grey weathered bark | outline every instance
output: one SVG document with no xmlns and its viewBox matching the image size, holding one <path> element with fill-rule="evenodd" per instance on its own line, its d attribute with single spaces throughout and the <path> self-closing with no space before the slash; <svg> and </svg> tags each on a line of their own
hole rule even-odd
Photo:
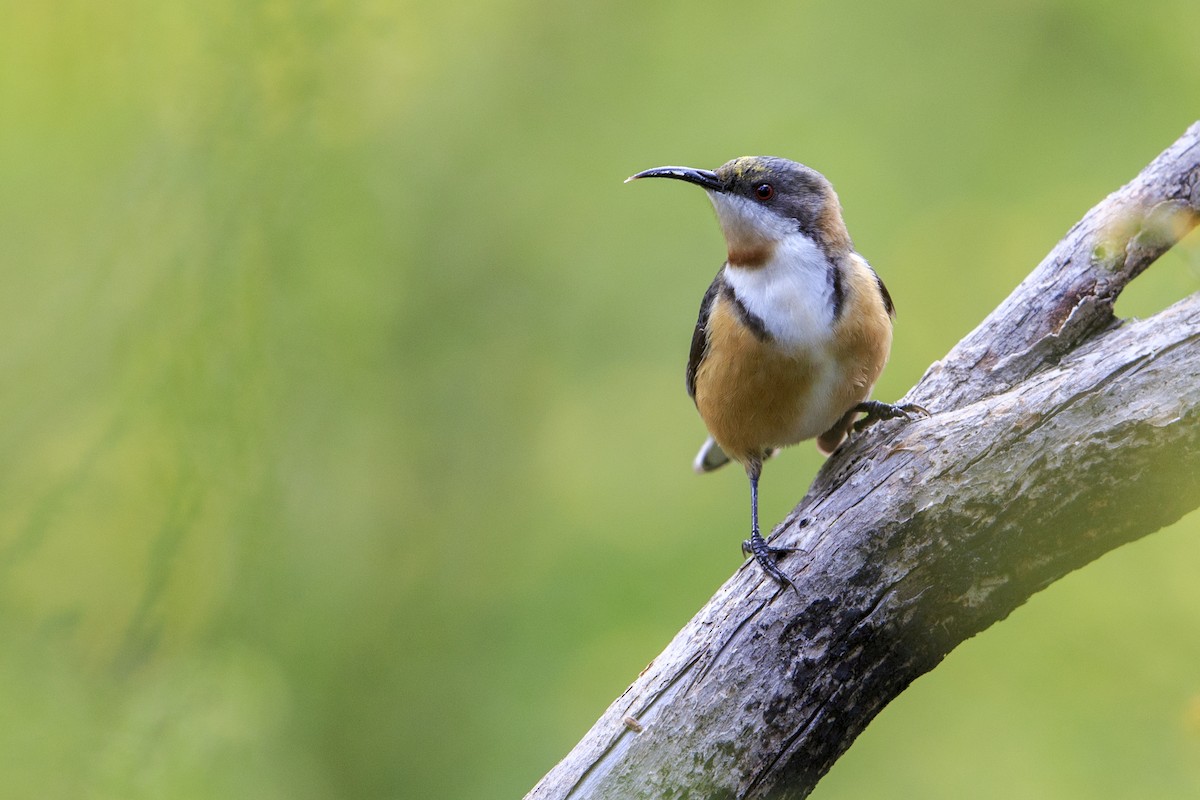
<svg viewBox="0 0 1200 800">
<path fill-rule="evenodd" d="M 935 412 L 926 420 L 881 423 L 844 447 L 827 462 L 804 499 L 782 524 L 774 544 L 801 548 L 780 562 L 800 591 L 782 591 L 752 564 L 739 570 L 605 713 L 576 747 L 531 791 L 527 798 L 804 798 L 880 709 L 961 642 L 1006 616 L 1037 590 L 1125 542 L 1159 529 L 1200 503 L 1200 293 L 1148 319 L 1120 322 L 1112 312 L 1124 286 L 1197 224 L 1200 214 L 1200 122 L 1137 176 L 1090 211 L 999 307 L 926 374 L 905 398 Z"/>
</svg>

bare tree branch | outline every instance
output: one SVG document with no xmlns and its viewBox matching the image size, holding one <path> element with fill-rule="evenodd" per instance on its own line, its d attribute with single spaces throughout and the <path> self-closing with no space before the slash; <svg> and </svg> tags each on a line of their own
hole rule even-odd
<svg viewBox="0 0 1200 800">
<path fill-rule="evenodd" d="M 782 525 L 776 544 L 801 548 L 780 563 L 801 591 L 782 591 L 753 565 L 740 569 L 607 711 L 574 749 L 530 793 L 527 798 L 804 798 L 880 709 L 964 640 L 1006 616 L 1035 592 L 1100 555 L 1174 521 L 1200 502 L 1200 295 L 1194 295 L 1147 320 L 1119 322 L 1112 307 L 1125 285 L 1196 225 L 1200 215 L 1200 126 L 1198 122 L 1127 185 L 1093 208 L 998 308 L 927 373 L 906 398 L 935 412 L 928 420 L 881 423 L 843 448 L 822 469 L 808 494 Z"/>
</svg>

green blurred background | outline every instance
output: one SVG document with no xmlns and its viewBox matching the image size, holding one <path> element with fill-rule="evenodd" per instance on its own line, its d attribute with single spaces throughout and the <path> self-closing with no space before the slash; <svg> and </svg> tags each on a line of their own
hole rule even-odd
<svg viewBox="0 0 1200 800">
<path fill-rule="evenodd" d="M 737 470 L 698 479 L 688 466 L 704 431 L 683 389 L 683 365 L 698 302 L 724 252 L 703 193 L 672 184 L 622 185 L 634 170 L 671 163 L 713 167 L 738 154 L 783 154 L 821 169 L 838 187 L 856 244 L 886 279 L 900 309 L 893 360 L 876 396 L 897 398 L 1015 285 L 1084 211 L 1137 172 L 1200 115 L 1200 9 L 1193 0 L 1159 2 L 657 3 L 278 1 L 0 3 L 0 67 L 0 797 L 61 798 L 506 798 L 528 791 L 740 562 L 748 497 Z M 820 787 L 815 798 L 1198 797 L 1200 792 L 1200 522 L 1196 514 L 1067 578 L 953 654 L 881 715 Z M 1134 284 L 1119 309 L 1145 316 L 1200 287 L 1200 250 L 1194 236 Z M 764 481 L 764 519 L 782 519 L 821 464 L 807 444 L 773 461 Z"/>
</svg>

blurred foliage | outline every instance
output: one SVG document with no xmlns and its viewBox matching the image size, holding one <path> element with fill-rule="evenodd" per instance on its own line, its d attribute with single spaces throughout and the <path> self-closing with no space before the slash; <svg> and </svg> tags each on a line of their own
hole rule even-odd
<svg viewBox="0 0 1200 800">
<path fill-rule="evenodd" d="M 682 389 L 682 369 L 697 303 L 724 252 L 704 197 L 675 185 L 621 185 L 628 173 L 665 163 L 713 166 L 742 153 L 784 154 L 818 167 L 838 186 L 857 245 L 885 277 L 900 309 L 894 357 L 876 395 L 896 398 L 1006 294 L 1087 208 L 1132 176 L 1198 116 L 1200 73 L 1196 2 L 616 3 L 348 1 L 4 3 L 0 40 L 0 454 L 0 795 L 47 798 L 472 798 L 520 796 L 555 762 L 738 563 L 748 498 L 737 471 L 696 479 L 687 468 L 703 429 Z M 1200 794 L 1200 522 L 1195 515 L 1054 585 L 1001 625 L 962 647 L 882 714 L 818 790 L 817 797 L 1176 797 Z M 1147 315 L 1200 287 L 1195 236 L 1137 281 L 1121 309 Z M 771 463 L 764 482 L 764 520 L 778 520 L 799 499 L 821 460 L 803 445 Z"/>
</svg>

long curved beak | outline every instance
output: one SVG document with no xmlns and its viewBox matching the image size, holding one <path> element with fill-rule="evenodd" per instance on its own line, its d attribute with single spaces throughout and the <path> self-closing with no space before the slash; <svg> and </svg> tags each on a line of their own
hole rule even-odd
<svg viewBox="0 0 1200 800">
<path fill-rule="evenodd" d="M 681 180 L 698 185 L 710 191 L 722 191 L 725 186 L 714 171 L 676 166 L 665 166 L 651 169 L 640 172 L 626 179 L 626 183 L 635 180 L 645 178 L 668 178 Z"/>
</svg>

